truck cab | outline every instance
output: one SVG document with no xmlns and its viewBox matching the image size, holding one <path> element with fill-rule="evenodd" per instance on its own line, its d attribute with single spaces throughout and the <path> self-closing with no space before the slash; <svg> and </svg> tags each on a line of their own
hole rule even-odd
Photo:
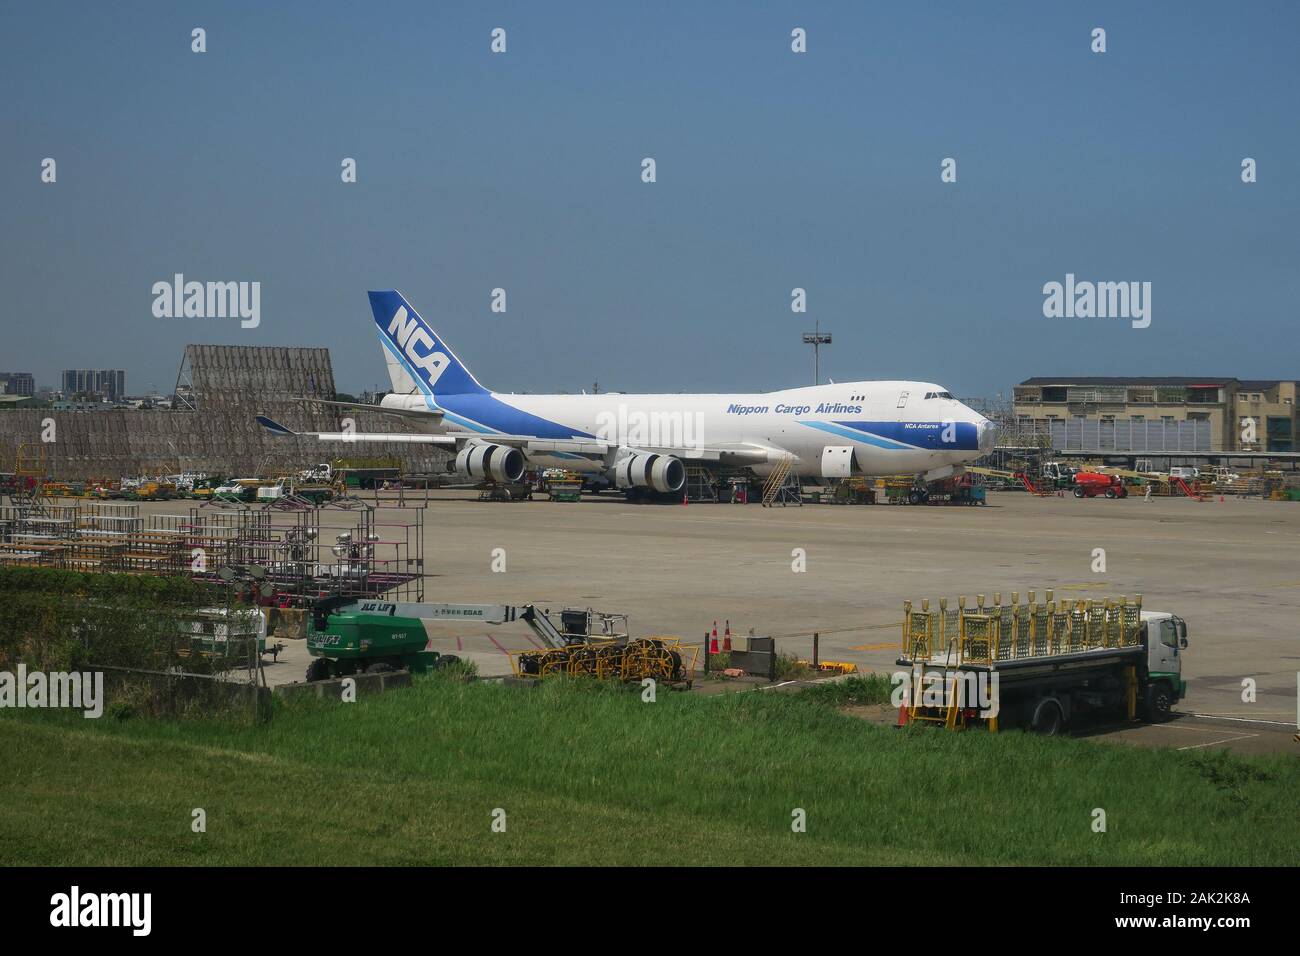
<svg viewBox="0 0 1300 956">
<path fill-rule="evenodd" d="M 1186 697 L 1186 682 L 1181 676 L 1182 651 L 1188 647 L 1187 626 L 1184 620 L 1168 612 L 1142 611 L 1141 616 L 1141 639 L 1146 651 L 1146 672 L 1142 685 L 1147 718 L 1154 721 L 1166 720 L 1170 716 L 1173 704 Z"/>
</svg>

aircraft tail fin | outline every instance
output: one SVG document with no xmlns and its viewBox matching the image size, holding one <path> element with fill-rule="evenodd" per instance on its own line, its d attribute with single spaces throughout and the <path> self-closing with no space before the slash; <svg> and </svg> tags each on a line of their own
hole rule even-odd
<svg viewBox="0 0 1300 956">
<path fill-rule="evenodd" d="M 368 292 L 371 308 L 384 352 L 393 391 L 403 394 L 423 394 L 431 396 L 483 393 L 487 392 L 397 289 Z"/>
</svg>

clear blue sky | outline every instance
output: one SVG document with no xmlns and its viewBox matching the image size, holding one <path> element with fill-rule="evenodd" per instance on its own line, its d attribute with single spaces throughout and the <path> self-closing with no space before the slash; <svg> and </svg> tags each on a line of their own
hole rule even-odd
<svg viewBox="0 0 1300 956">
<path fill-rule="evenodd" d="M 808 384 L 813 358 L 798 336 L 818 318 L 836 339 L 823 356 L 823 374 L 836 378 L 914 378 L 937 381 L 964 395 L 992 395 L 1033 374 L 1300 376 L 1295 278 L 1300 249 L 1300 7 L 1293 2 L 1127 3 L 438 3 L 5 3 L 0 10 L 0 370 L 29 370 L 50 384 L 62 367 L 126 367 L 129 391 L 171 387 L 185 342 L 329 346 L 341 391 L 387 382 L 364 294 L 371 288 L 399 287 L 487 386 L 503 390 L 576 390 L 592 383 L 623 390 L 748 390 Z M 243 331 L 234 320 L 155 319 L 150 287 L 178 272 L 197 280 L 260 280 L 262 325 Z M 1043 318 L 1042 285 L 1070 273 L 1091 280 L 1153 282 L 1153 324 Z M 808 315 L 790 313 L 792 287 L 808 289 Z M 341 158 L 358 160 L 359 183 L 340 183 Z M 508 53 L 489 53 L 490 30 L 508 30 Z M 790 30 L 807 28 L 809 53 L 790 52 Z M 40 161 L 58 160 L 58 184 L 40 183 Z M 507 289 L 508 313 L 489 311 L 490 289 Z M 940 183 L 940 160 L 957 159 L 958 183 Z M 192 27 L 207 29 L 208 53 L 190 52 Z M 658 161 L 658 183 L 639 181 L 644 156 Z M 1259 182 L 1241 183 L 1240 161 L 1257 159 Z M 1089 51 L 1093 27 L 1106 28 L 1108 53 Z"/>
</svg>

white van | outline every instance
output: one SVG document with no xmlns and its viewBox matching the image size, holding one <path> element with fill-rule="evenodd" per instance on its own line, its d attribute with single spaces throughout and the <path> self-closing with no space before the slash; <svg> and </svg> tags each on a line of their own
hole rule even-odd
<svg viewBox="0 0 1300 956">
<path fill-rule="evenodd" d="M 1186 481 L 1190 481 L 1198 479 L 1200 475 L 1199 469 L 1195 467 L 1187 466 L 1170 467 L 1170 478 L 1180 478 Z"/>
</svg>

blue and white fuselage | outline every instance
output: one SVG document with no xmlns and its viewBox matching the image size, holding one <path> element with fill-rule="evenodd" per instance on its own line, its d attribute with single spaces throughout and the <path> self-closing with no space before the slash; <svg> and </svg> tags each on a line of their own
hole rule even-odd
<svg viewBox="0 0 1300 956">
<path fill-rule="evenodd" d="M 684 463 L 715 462 L 748 467 L 762 476 L 788 458 L 791 472 L 809 478 L 942 473 L 980 456 L 993 446 L 995 426 L 937 384 L 913 381 L 848 382 L 749 394 L 622 394 L 537 395 L 494 392 L 483 387 L 399 292 L 392 290 L 368 293 L 393 389 L 382 401 L 381 409 L 417 424 L 420 434 L 313 433 L 327 441 L 422 441 L 456 447 L 458 468 L 475 477 L 511 477 L 522 466 L 607 474 L 621 487 L 650 486 L 676 492 L 684 480 Z M 288 431 L 264 419 L 267 428 Z"/>
<path fill-rule="evenodd" d="M 442 410 L 441 432 L 491 441 L 493 434 L 533 434 L 539 438 L 598 439 L 626 448 L 682 449 L 685 456 L 702 447 L 751 446 L 771 451 L 750 464 L 761 475 L 782 455 L 793 455 L 792 470 L 803 476 L 823 476 L 822 455 L 829 446 L 853 448 L 853 474 L 876 475 L 917 474 L 970 461 L 991 447 L 992 431 L 984 418 L 954 399 L 940 385 L 911 381 L 877 381 L 832 384 L 750 394 L 648 394 L 530 395 L 494 393 L 441 397 L 389 394 L 381 401 L 384 408 Z M 576 461 L 574 454 L 536 452 L 527 456 L 541 467 L 562 467 L 580 471 L 603 471 L 603 463 Z"/>
</svg>

